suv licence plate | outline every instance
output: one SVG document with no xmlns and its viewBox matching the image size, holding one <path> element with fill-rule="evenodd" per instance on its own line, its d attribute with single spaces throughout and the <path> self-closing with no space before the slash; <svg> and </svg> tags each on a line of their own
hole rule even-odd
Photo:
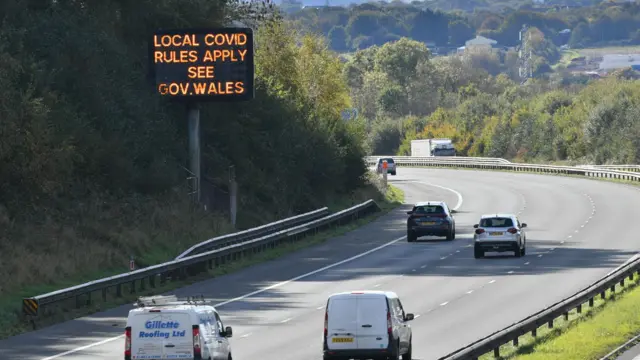
<svg viewBox="0 0 640 360">
<path fill-rule="evenodd" d="M 490 235 L 493 236 L 499 236 L 503 235 L 503 232 L 490 232 Z"/>
</svg>

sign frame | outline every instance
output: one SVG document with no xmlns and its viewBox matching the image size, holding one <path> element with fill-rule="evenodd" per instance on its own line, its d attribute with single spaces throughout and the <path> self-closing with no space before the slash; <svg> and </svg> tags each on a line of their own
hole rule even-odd
<svg viewBox="0 0 640 360">
<path fill-rule="evenodd" d="M 156 29 L 149 38 L 148 49 L 148 56 L 149 70 L 148 75 L 154 86 L 154 93 L 162 98 L 172 101 L 191 103 L 204 102 L 241 102 L 253 100 L 255 97 L 255 53 L 254 33 L 252 28 L 246 27 L 219 27 L 215 28 L 196 28 L 174 29 Z M 246 91 L 240 95 L 163 95 L 158 92 L 158 72 L 154 59 L 155 48 L 154 41 L 155 36 L 168 35 L 182 35 L 186 34 L 201 35 L 210 33 L 217 34 L 245 34 L 247 37 L 247 43 L 244 47 L 247 51 L 246 59 L 244 63 L 245 71 L 243 78 L 244 86 Z M 185 80 L 180 82 L 189 83 L 195 83 L 203 81 L 194 81 L 187 77 L 187 67 L 202 65 L 201 61 L 195 63 L 175 64 L 170 64 L 177 68 L 185 67 Z M 207 46 L 202 44 L 196 49 L 203 49 Z M 209 47 L 209 49 L 215 49 L 215 47 Z"/>
</svg>

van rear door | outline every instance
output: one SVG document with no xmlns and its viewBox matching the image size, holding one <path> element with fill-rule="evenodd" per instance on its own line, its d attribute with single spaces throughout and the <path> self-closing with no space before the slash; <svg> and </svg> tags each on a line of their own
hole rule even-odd
<svg viewBox="0 0 640 360">
<path fill-rule="evenodd" d="M 327 310 L 328 319 L 327 330 L 327 345 L 330 350 L 347 350 L 356 348 L 356 337 L 358 333 L 357 322 L 357 297 L 353 296 L 340 297 L 330 298 Z"/>
<path fill-rule="evenodd" d="M 134 315 L 130 322 L 131 326 L 131 348 L 132 360 L 153 359 L 193 359 L 193 338 L 191 318 L 187 312 L 153 310 L 155 312 L 145 312 Z"/>
<path fill-rule="evenodd" d="M 387 313 L 388 310 L 386 297 L 382 295 L 358 295 L 357 322 L 357 349 L 382 349 L 387 348 L 388 344 Z"/>
</svg>

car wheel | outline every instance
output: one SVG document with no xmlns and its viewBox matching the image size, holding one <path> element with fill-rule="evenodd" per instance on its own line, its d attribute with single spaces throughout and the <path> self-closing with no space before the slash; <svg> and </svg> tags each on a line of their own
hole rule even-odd
<svg viewBox="0 0 640 360">
<path fill-rule="evenodd" d="M 514 252 L 514 254 L 516 258 L 520 258 L 522 255 L 522 248 L 519 244 L 517 248 Z"/>
<path fill-rule="evenodd" d="M 409 349 L 408 349 L 407 353 L 403 354 L 402 356 L 402 360 L 412 360 L 412 340 L 410 339 Z"/>
<path fill-rule="evenodd" d="M 479 259 L 484 257 L 484 251 L 476 247 L 474 247 L 474 258 Z"/>
<path fill-rule="evenodd" d="M 409 242 L 413 242 L 417 240 L 417 237 L 415 233 L 416 232 L 410 231 L 407 234 L 407 241 Z"/>
<path fill-rule="evenodd" d="M 392 174 L 391 175 L 395 176 L 396 174 L 396 172 L 394 171 L 390 173 Z"/>
<path fill-rule="evenodd" d="M 446 237 L 447 240 L 453 240 L 455 237 L 453 228 L 450 228 L 448 233 Z"/>
<path fill-rule="evenodd" d="M 526 254 L 526 240 L 523 244 L 521 251 L 521 256 L 527 255 Z"/>
</svg>

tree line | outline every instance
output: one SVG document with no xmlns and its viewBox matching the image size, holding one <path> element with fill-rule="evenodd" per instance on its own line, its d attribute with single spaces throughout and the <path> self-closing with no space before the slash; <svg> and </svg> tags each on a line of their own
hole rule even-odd
<svg viewBox="0 0 640 360">
<path fill-rule="evenodd" d="M 424 2 L 405 3 L 401 2 L 377 3 L 372 2 L 344 7 L 308 7 L 290 11 L 288 17 L 297 22 L 301 28 L 319 33 L 327 38 L 332 49 L 341 53 L 347 53 L 407 37 L 420 42 L 431 43 L 435 46 L 453 48 L 462 46 L 477 34 L 496 40 L 501 47 L 512 47 L 519 44 L 519 32 L 524 24 L 538 29 L 557 46 L 566 45 L 573 47 L 596 47 L 608 45 L 623 45 L 640 44 L 640 4 L 633 2 L 603 2 L 587 6 L 568 7 L 552 4 L 540 7 L 524 6 L 491 11 L 479 9 L 471 13 L 458 11 L 447 11 L 430 9 Z M 590 3 L 579 1 L 578 5 Z"/>
<path fill-rule="evenodd" d="M 498 157 L 528 162 L 619 163 L 638 163 L 640 159 L 640 84 L 636 81 L 640 74 L 630 68 L 619 70 L 602 79 L 593 79 L 584 75 L 566 75 L 555 73 L 522 84 L 493 53 L 432 58 L 424 44 L 407 38 L 359 51 L 344 66 L 343 75 L 349 83 L 354 106 L 358 107 L 360 116 L 356 121 L 368 134 L 367 147 L 369 154 L 387 154 L 410 155 L 410 140 L 438 137 L 451 138 L 460 156 L 475 156 Z"/>
</svg>

